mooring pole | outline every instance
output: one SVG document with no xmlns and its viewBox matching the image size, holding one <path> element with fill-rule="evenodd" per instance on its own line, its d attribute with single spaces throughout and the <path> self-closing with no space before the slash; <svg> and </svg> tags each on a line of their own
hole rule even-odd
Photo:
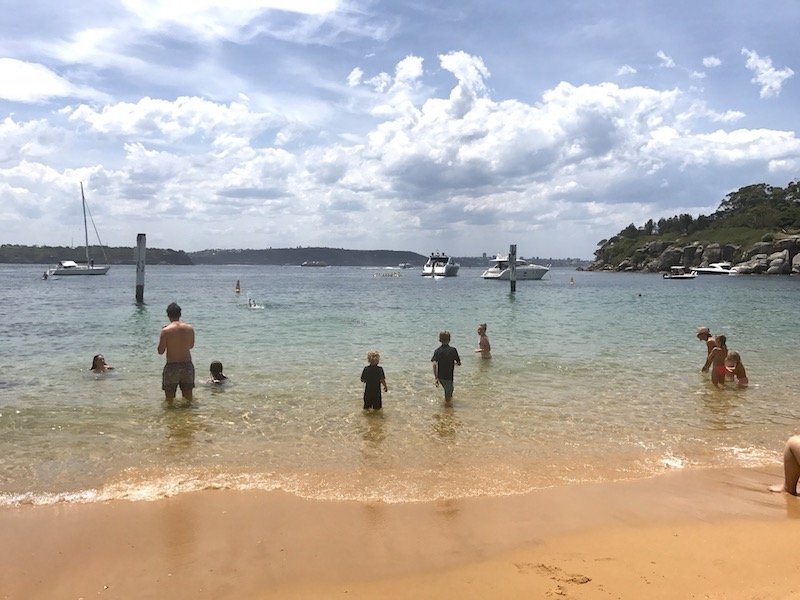
<svg viewBox="0 0 800 600">
<path fill-rule="evenodd" d="M 135 253 L 136 267 L 136 292 L 135 290 L 136 301 L 139 305 L 143 303 L 145 268 L 146 244 L 146 235 L 140 232 L 137 236 L 137 245 Z"/>
<path fill-rule="evenodd" d="M 509 259 L 510 277 L 510 290 L 513 294 L 516 290 L 516 256 L 517 248 L 516 244 L 510 245 L 509 254 L 508 261 Z"/>
</svg>

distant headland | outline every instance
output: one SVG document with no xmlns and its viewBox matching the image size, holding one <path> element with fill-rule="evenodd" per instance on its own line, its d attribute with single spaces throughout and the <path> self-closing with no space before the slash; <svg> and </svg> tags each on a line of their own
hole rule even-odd
<svg viewBox="0 0 800 600">
<path fill-rule="evenodd" d="M 792 181 L 784 188 L 761 183 L 744 187 L 727 195 L 713 215 L 699 215 L 696 219 L 687 213 L 656 221 L 651 220 L 639 227 L 632 223 L 616 235 L 600 241 L 590 270 L 630 272 L 650 272 L 669 271 L 672 266 L 681 266 L 688 270 L 693 267 L 705 267 L 714 262 L 728 262 L 735 266 L 738 274 L 783 274 L 800 273 L 800 181 Z"/>
<path fill-rule="evenodd" d="M 300 265 L 304 263 L 322 263 L 329 266 L 351 266 L 374 267 L 398 266 L 403 263 L 420 268 L 428 257 L 415 252 L 391 250 L 356 250 L 322 247 L 296 247 L 291 248 L 243 249 L 213 249 L 191 252 L 180 250 L 152 248 L 147 249 L 147 265 Z M 0 248 L 0 264 L 29 264 L 50 265 L 62 260 L 85 261 L 85 249 L 59 246 L 34 246 L 3 244 Z M 102 247 L 90 247 L 90 254 L 97 259 L 105 254 L 110 265 L 134 265 L 134 247 Z M 574 258 L 552 258 L 526 257 L 533 261 L 558 267 L 582 268 L 589 265 L 590 261 Z M 487 267 L 492 256 L 485 253 L 480 256 L 470 257 L 454 257 L 463 267 Z"/>
</svg>

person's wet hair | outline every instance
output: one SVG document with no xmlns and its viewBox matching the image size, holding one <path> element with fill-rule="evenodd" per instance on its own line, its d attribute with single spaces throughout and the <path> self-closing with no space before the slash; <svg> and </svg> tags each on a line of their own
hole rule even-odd
<svg viewBox="0 0 800 600">
<path fill-rule="evenodd" d="M 181 307 L 175 302 L 171 302 L 168 306 L 166 311 L 169 318 L 172 319 L 179 319 L 181 315 Z"/>
<path fill-rule="evenodd" d="M 102 358 L 102 354 L 95 354 L 92 361 L 92 367 L 91 365 L 90 370 L 94 370 L 98 365 L 97 366 L 98 358 Z"/>
</svg>

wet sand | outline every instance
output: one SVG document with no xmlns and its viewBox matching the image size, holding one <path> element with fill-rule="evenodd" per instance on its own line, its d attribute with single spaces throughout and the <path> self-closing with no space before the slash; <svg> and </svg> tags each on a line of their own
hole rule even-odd
<svg viewBox="0 0 800 600">
<path fill-rule="evenodd" d="M 554 597 L 591 598 L 800 598 L 800 575 L 796 553 L 800 498 L 767 492 L 767 486 L 780 481 L 780 466 L 764 470 L 715 470 L 671 474 L 643 481 L 577 485 L 506 498 L 479 498 L 408 504 L 313 501 L 278 492 L 212 490 L 151 502 L 114 502 L 0 509 L 0 599 L 44 598 L 417 598 Z"/>
</svg>

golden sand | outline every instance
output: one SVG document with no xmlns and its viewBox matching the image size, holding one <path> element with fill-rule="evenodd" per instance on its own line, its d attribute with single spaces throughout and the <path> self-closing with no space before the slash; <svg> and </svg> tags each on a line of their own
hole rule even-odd
<svg viewBox="0 0 800 600">
<path fill-rule="evenodd" d="M 672 474 L 644 481 L 578 485 L 504 498 L 479 498 L 408 504 L 313 501 L 278 492 L 207 491 L 151 502 L 114 502 L 0 509 L 0 599 L 61 598 L 489 598 L 800 598 L 800 560 L 797 554 L 800 499 L 766 491 L 782 475 L 776 470 L 717 470 Z"/>
</svg>

